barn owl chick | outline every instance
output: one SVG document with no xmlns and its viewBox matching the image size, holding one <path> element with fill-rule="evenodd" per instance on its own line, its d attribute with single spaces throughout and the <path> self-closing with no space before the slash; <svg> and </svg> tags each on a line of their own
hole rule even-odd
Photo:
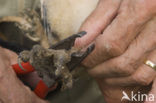
<svg viewBox="0 0 156 103">
<path fill-rule="evenodd" d="M 59 36 L 59 40 L 61 40 L 75 33 L 77 33 L 79 28 L 82 23 L 87 17 L 95 8 L 99 0 L 44 0 L 44 1 L 42 0 L 45 4 L 47 11 L 47 16 L 48 22 L 53 33 Z"/>
</svg>

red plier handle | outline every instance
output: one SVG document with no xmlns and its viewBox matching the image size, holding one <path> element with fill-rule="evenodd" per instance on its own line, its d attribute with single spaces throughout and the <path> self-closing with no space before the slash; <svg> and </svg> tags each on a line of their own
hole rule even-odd
<svg viewBox="0 0 156 103">
<path fill-rule="evenodd" d="M 13 68 L 17 75 L 22 75 L 30 73 L 35 71 L 35 69 L 28 61 L 27 63 L 21 62 L 23 63 L 18 64 L 20 63 L 12 65 Z M 50 87 L 50 88 L 45 84 L 43 80 L 40 80 L 34 90 L 35 94 L 41 98 L 45 98 L 49 91 L 50 91 L 54 88 L 55 90 L 56 86 Z"/>
<path fill-rule="evenodd" d="M 13 68 L 17 75 L 22 75 L 30 73 L 35 71 L 35 68 L 28 62 L 24 63 L 23 61 L 22 63 L 18 64 L 20 63 L 12 65 Z"/>
</svg>

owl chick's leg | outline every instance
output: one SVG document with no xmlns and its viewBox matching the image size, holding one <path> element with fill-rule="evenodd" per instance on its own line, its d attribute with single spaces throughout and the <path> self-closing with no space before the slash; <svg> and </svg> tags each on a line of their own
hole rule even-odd
<svg viewBox="0 0 156 103">
<path fill-rule="evenodd" d="M 63 82 L 61 90 L 63 90 L 67 89 L 72 88 L 73 84 L 73 79 L 72 75 L 68 69 L 69 68 L 64 68 L 62 72 L 62 84 Z"/>
<path fill-rule="evenodd" d="M 26 51 L 22 51 L 19 55 L 19 59 L 18 57 L 19 61 L 28 62 L 30 58 L 30 51 L 24 50 Z"/>
</svg>

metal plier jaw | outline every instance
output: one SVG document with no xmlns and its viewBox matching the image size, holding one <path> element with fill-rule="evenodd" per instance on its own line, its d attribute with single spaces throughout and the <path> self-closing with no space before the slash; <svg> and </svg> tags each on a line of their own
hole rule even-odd
<svg viewBox="0 0 156 103">
<path fill-rule="evenodd" d="M 66 65 L 69 70 L 70 71 L 74 70 L 78 65 L 80 65 L 81 62 L 92 52 L 94 48 L 94 44 L 92 44 L 92 45 L 88 47 L 85 51 L 79 52 L 73 52 L 71 55 L 71 59 L 70 61 L 66 63 Z M 50 47 L 49 49 L 59 50 L 64 49 L 68 51 L 69 50 L 74 46 L 75 39 L 78 37 L 81 37 L 85 35 L 87 33 L 83 31 L 84 32 L 80 32 L 76 34 L 74 34 L 71 36 L 65 39 Z M 48 82 L 43 80 L 45 79 L 43 79 L 39 81 L 35 89 L 34 90 L 34 91 L 36 94 L 37 95 L 41 98 L 45 98 L 49 91 L 52 90 L 52 87 L 53 89 L 55 85 L 56 87 L 55 79 L 53 79 L 49 82 L 47 83 Z M 21 75 L 30 73 L 35 71 L 35 67 L 34 67 L 28 62 L 23 62 L 21 63 L 20 63 L 13 65 L 12 66 L 17 75 Z M 36 69 L 37 71 L 37 68 Z"/>
<path fill-rule="evenodd" d="M 81 63 L 93 50 L 95 46 L 93 43 L 92 45 L 87 48 L 87 50 L 82 53 L 82 52 L 73 53 L 71 56 L 71 61 L 67 63 L 67 66 L 69 69 L 71 71 Z M 73 34 L 73 35 L 65 39 L 50 47 L 52 49 L 58 50 L 63 49 L 70 50 L 74 45 L 76 38 L 81 37 L 83 37 L 86 33 L 87 32 L 83 31 L 76 34 Z"/>
</svg>

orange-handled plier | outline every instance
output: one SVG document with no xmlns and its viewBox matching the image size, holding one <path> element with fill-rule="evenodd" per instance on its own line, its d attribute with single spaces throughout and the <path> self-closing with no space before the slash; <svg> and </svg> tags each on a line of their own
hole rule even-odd
<svg viewBox="0 0 156 103">
<path fill-rule="evenodd" d="M 23 61 L 22 63 L 18 64 L 20 63 L 12 65 L 13 68 L 17 75 L 22 75 L 30 73 L 35 71 L 35 69 L 29 62 L 25 63 Z M 53 90 L 55 87 L 56 89 L 56 85 L 53 86 L 49 88 L 43 80 L 40 80 L 37 85 L 35 89 L 34 90 L 35 94 L 41 98 L 45 98 L 49 91 Z"/>
<path fill-rule="evenodd" d="M 51 80 L 50 83 L 43 79 L 39 81 L 35 89 L 34 88 L 34 92 L 37 93 L 35 94 L 42 98 L 45 98 L 49 91 L 50 91 L 57 87 L 56 86 L 58 78 L 53 78 L 55 79 L 49 79 Z M 79 54 L 75 54 L 75 53 L 71 55 L 71 60 L 67 63 L 66 64 L 67 68 L 68 66 L 69 71 L 71 71 L 83 61 L 86 57 L 87 56 L 93 51 L 94 47 L 94 45 L 92 45 L 88 47 L 87 50 L 82 53 Z M 75 39 L 78 37 L 81 37 L 87 33 L 85 32 L 81 32 L 77 34 L 75 34 L 73 35 L 57 43 L 57 44 L 50 47 L 52 49 L 58 50 L 62 49 L 69 50 L 74 46 Z M 18 64 L 16 64 L 12 65 L 12 66 L 14 70 L 17 74 L 18 75 L 22 75 L 30 73 L 35 71 L 35 68 L 37 71 L 37 68 L 33 67 L 29 62 L 21 62 L 21 64 L 18 60 Z"/>
</svg>

